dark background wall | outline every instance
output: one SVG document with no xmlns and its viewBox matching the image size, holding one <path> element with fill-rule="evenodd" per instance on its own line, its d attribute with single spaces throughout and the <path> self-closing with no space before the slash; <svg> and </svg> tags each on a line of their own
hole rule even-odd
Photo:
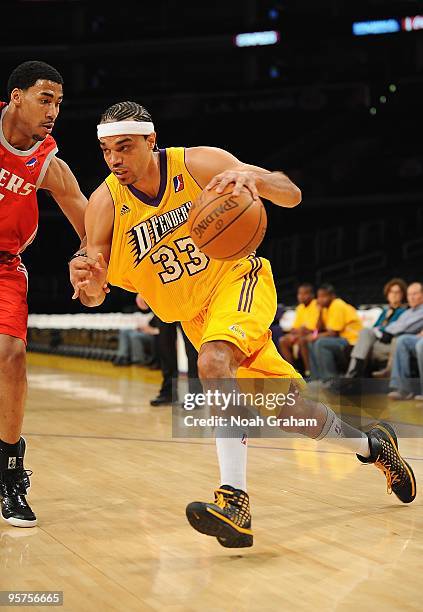
<svg viewBox="0 0 423 612">
<path fill-rule="evenodd" d="M 99 149 L 94 128 L 103 109 L 117 101 L 130 98 L 148 107 L 155 121 L 160 146 L 209 144 L 226 148 L 245 161 L 274 169 L 282 169 L 303 189 L 303 205 L 290 211 L 267 204 L 269 230 L 259 253 L 272 259 L 280 302 L 293 303 L 298 281 L 333 282 L 341 295 L 356 304 L 381 301 L 381 286 L 390 276 L 399 274 L 409 281 L 422 278 L 423 238 L 423 158 L 421 138 L 423 31 L 356 37 L 351 34 L 353 21 L 423 14 L 423 1 L 396 2 L 372 0 L 358 2 L 275 0 L 217 0 L 211 3 L 186 1 L 127 2 L 107 8 L 101 2 L 62 2 L 36 1 L 2 2 L 2 22 L 16 25 L 2 29 L 0 62 L 4 100 L 8 75 L 17 64 L 28 59 L 43 59 L 58 68 L 65 78 L 65 99 L 55 131 L 61 157 L 69 163 L 87 196 L 107 174 Z M 66 261 L 78 242 L 52 199 L 40 194 L 40 229 L 36 242 L 25 252 L 24 260 L 30 271 L 30 308 L 32 312 L 72 312 L 83 308 L 70 300 Z M 278 29 L 281 42 L 267 47 L 235 48 L 232 38 L 236 33 Z M 103 309 L 115 310 L 133 303 L 132 296 L 115 289 Z"/>
</svg>

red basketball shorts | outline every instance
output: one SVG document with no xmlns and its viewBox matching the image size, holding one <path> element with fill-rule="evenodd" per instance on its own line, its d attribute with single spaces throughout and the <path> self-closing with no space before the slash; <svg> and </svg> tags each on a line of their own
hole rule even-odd
<svg viewBox="0 0 423 612">
<path fill-rule="evenodd" d="M 28 311 L 27 299 L 28 277 L 26 269 L 19 256 L 10 261 L 6 262 L 0 262 L 0 334 L 8 335 L 22 339 L 26 344 Z"/>
</svg>

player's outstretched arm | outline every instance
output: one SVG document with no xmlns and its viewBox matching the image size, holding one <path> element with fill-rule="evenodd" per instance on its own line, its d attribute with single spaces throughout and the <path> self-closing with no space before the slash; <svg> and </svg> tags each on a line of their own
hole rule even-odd
<svg viewBox="0 0 423 612">
<path fill-rule="evenodd" d="M 85 219 L 85 228 L 87 240 L 86 257 L 76 257 L 71 262 L 71 281 L 74 286 L 73 300 L 79 298 L 85 306 L 92 307 L 100 305 L 104 300 L 109 290 L 107 284 L 107 276 L 112 240 L 114 216 L 114 208 L 112 199 L 106 184 L 102 183 L 92 195 L 89 200 L 86 210 Z"/>
<path fill-rule="evenodd" d="M 220 194 L 231 185 L 234 195 L 238 195 L 243 187 L 248 188 L 255 198 L 259 196 L 269 200 L 277 205 L 290 208 L 299 205 L 302 197 L 300 189 L 281 171 L 272 172 L 259 167 L 243 163 L 226 151 L 218 148 L 208 147 L 194 147 L 186 150 L 186 163 L 188 170 L 202 188 L 214 189 Z"/>
<path fill-rule="evenodd" d="M 40 187 L 41 188 L 49 191 L 82 240 L 85 234 L 84 223 L 84 215 L 87 204 L 87 199 L 82 193 L 78 183 L 74 175 L 67 164 L 61 159 L 54 157 L 51 161 Z"/>
</svg>

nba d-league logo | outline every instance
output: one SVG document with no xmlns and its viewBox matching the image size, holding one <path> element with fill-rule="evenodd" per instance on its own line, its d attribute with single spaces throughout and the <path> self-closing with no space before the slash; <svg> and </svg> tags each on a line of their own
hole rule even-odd
<svg viewBox="0 0 423 612">
<path fill-rule="evenodd" d="M 17 462 L 17 458 L 15 457 L 9 457 L 8 462 L 8 469 L 15 469 L 16 467 Z"/>
</svg>

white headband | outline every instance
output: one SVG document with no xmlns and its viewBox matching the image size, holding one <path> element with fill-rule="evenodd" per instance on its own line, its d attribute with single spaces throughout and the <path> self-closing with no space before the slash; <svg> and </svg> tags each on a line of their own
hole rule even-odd
<svg viewBox="0 0 423 612">
<path fill-rule="evenodd" d="M 127 134 L 150 135 L 154 130 L 154 124 L 151 122 L 128 120 L 130 121 L 121 121 L 106 123 L 104 123 L 97 125 L 97 132 L 98 138 Z"/>
</svg>

